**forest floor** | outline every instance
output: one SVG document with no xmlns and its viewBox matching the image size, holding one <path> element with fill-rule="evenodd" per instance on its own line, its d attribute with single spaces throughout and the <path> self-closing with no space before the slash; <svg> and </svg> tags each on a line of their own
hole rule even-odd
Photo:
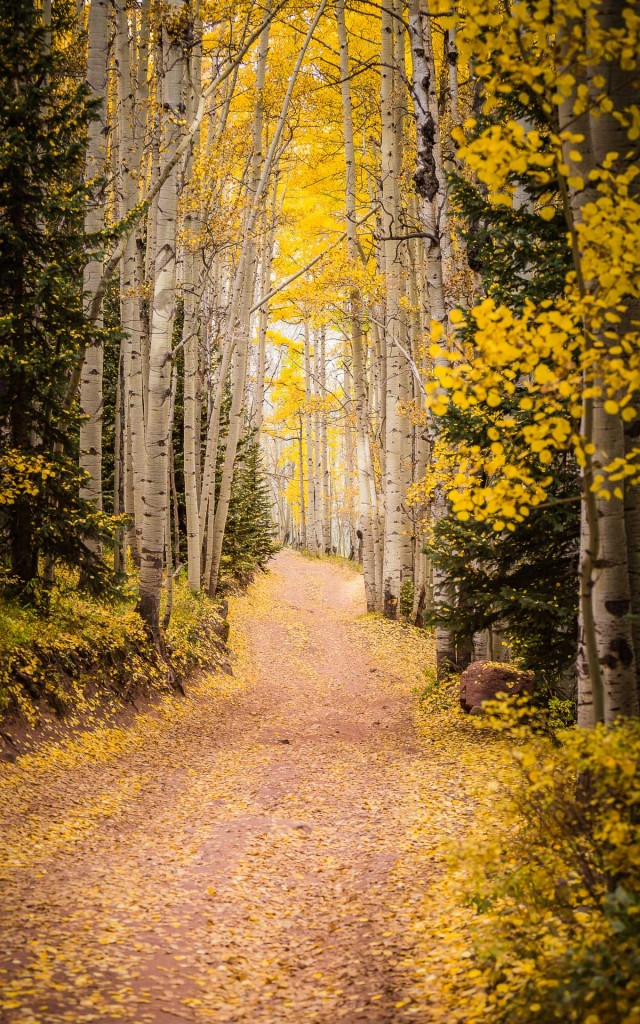
<svg viewBox="0 0 640 1024">
<path fill-rule="evenodd" d="M 461 762 L 459 747 L 421 734 L 413 713 L 416 687 L 424 688 L 433 653 L 428 634 L 364 615 L 362 577 L 346 564 L 308 559 L 285 549 L 247 594 L 231 601 L 234 676 L 202 676 L 184 699 L 169 697 L 126 728 L 103 727 L 43 748 L 3 767 L 0 800 L 0 869 L 3 908 L 0 920 L 0 1020 L 9 1024 L 214 1022 L 218 1024 L 357 1024 L 395 1024 L 404 1020 L 445 1022 L 424 996 L 429 987 L 421 951 L 426 944 L 424 906 L 439 881 L 439 847 L 462 833 L 473 813 L 463 779 L 478 752 L 470 746 Z"/>
</svg>

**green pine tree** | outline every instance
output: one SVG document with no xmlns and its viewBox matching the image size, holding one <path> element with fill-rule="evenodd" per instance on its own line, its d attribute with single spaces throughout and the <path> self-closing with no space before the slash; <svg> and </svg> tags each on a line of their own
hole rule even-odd
<svg viewBox="0 0 640 1024">
<path fill-rule="evenodd" d="M 72 50 L 64 47 L 74 36 L 73 3 L 53 4 L 52 47 L 34 0 L 0 4 L 0 357 L 0 551 L 24 594 L 36 590 L 43 555 L 80 567 L 82 582 L 95 589 L 107 584 L 108 567 L 85 541 L 106 535 L 110 522 L 78 497 L 82 477 L 77 465 L 78 406 L 68 397 L 69 378 L 82 350 L 96 335 L 83 313 L 82 274 L 89 250 L 101 241 L 85 237 L 83 225 L 89 197 L 83 179 L 86 130 L 94 111 L 85 86 L 79 83 Z"/>
<path fill-rule="evenodd" d="M 232 486 L 232 492 L 221 558 L 221 577 L 223 584 L 228 587 L 238 583 L 245 585 L 251 580 L 257 571 L 263 568 L 276 550 L 274 539 L 276 531 L 273 521 L 271 495 L 262 463 L 261 451 L 255 432 L 246 434 L 239 444 Z"/>
<path fill-rule="evenodd" d="M 570 456 L 559 453 L 550 466 L 542 468 L 534 458 L 529 461 L 532 474 L 552 478 L 548 506 L 534 511 L 524 522 L 497 534 L 492 527 L 471 519 L 463 523 L 450 514 L 437 523 L 428 551 L 434 563 L 444 569 L 452 583 L 449 601 L 427 611 L 426 622 L 445 625 L 468 647 L 474 633 L 498 624 L 514 652 L 526 666 L 540 672 L 550 684 L 566 673 L 574 661 L 577 629 L 577 589 L 575 584 L 579 527 L 579 483 L 577 467 Z M 525 191 L 525 201 L 519 209 L 492 206 L 479 184 L 454 175 L 451 180 L 452 202 L 473 270 L 480 276 L 485 293 L 519 311 L 527 297 L 537 302 L 556 297 L 562 290 L 567 267 L 566 239 L 559 217 L 548 223 L 535 212 L 535 200 L 541 189 L 533 181 L 513 181 Z M 462 439 L 480 446 L 489 456 L 491 440 L 487 433 L 496 410 L 458 410 L 454 405 L 438 422 L 438 432 L 453 446 Z M 531 103 L 524 108 L 510 98 L 508 111 L 502 108 L 491 116 L 533 119 L 543 138 L 551 129 L 546 116 Z M 519 393 L 504 397 L 497 414 L 508 414 L 519 422 L 531 415 L 519 409 Z M 472 329 L 463 340 L 473 344 Z M 479 119 L 477 131 L 486 123 Z"/>
</svg>

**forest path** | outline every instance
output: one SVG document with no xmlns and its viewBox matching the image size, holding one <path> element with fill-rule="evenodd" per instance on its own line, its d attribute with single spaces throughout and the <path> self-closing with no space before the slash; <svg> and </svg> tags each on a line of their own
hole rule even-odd
<svg viewBox="0 0 640 1024">
<path fill-rule="evenodd" d="M 455 791 L 455 754 L 444 749 L 426 757 L 412 722 L 410 694 L 433 655 L 426 634 L 364 616 L 362 577 L 332 560 L 313 561 L 286 550 L 277 555 L 271 572 L 231 604 L 232 634 L 239 652 L 234 678 L 205 678 L 183 701 L 172 698 L 125 729 L 103 728 L 8 765 L 0 791 L 2 911 L 0 922 L 0 1019 L 8 1024 L 173 1023 L 179 1020 L 220 1024 L 335 1024 L 339 1021 L 384 1024 L 432 1019 L 410 995 L 416 982 L 415 920 L 430 881 L 433 849 L 460 820 Z"/>
</svg>

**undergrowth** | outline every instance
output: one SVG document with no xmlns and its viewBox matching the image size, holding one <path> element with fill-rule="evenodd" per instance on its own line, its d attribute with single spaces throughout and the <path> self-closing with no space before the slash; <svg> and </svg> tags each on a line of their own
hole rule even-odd
<svg viewBox="0 0 640 1024">
<path fill-rule="evenodd" d="M 0 597 L 0 716 L 23 716 L 31 726 L 37 723 L 42 708 L 47 706 L 60 715 L 83 714 L 105 701 L 125 702 L 139 694 L 168 689 L 195 668 L 223 658 L 224 623 L 212 602 L 203 595 L 190 592 L 185 579 L 175 580 L 173 611 L 166 637 L 167 662 L 162 659 L 151 641 L 135 608 L 136 596 L 135 580 L 132 576 L 119 598 L 101 600 L 79 592 L 74 573 L 60 569 L 45 611 L 27 606 L 4 596 Z"/>
<path fill-rule="evenodd" d="M 508 698 L 489 703 L 484 718 L 471 720 L 456 708 L 456 687 L 434 685 L 422 694 L 420 705 L 424 732 L 433 736 L 451 735 L 451 728 L 480 730 L 487 742 L 482 763 L 478 762 L 474 822 L 463 841 L 443 854 L 441 876 L 433 900 L 422 910 L 432 942 L 424 954 L 419 974 L 428 981 L 421 996 L 449 1021 L 474 1024 L 640 1024 L 640 722 L 629 720 L 591 730 L 562 727 L 562 715 L 537 710 L 524 698 Z"/>
</svg>

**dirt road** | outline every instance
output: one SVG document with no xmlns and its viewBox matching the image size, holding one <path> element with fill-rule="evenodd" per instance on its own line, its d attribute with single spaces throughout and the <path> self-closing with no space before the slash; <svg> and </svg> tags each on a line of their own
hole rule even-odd
<svg viewBox="0 0 640 1024">
<path fill-rule="evenodd" d="M 427 1019 L 413 998 L 415 922 L 429 878 L 429 851 L 434 840 L 425 798 L 435 781 L 411 721 L 411 691 L 431 656 L 429 639 L 399 627 L 381 639 L 375 623 L 364 619 L 362 578 L 348 568 L 282 551 L 268 574 L 232 605 L 232 634 L 239 653 L 233 679 L 206 679 L 184 699 L 173 698 L 126 729 L 101 729 L 7 765 L 0 792 L 2 915 L 0 925 L 0 1018 L 10 1024 L 214 1022 L 218 1024 L 333 1024 L 340 1021 L 376 1024 Z"/>
</svg>

